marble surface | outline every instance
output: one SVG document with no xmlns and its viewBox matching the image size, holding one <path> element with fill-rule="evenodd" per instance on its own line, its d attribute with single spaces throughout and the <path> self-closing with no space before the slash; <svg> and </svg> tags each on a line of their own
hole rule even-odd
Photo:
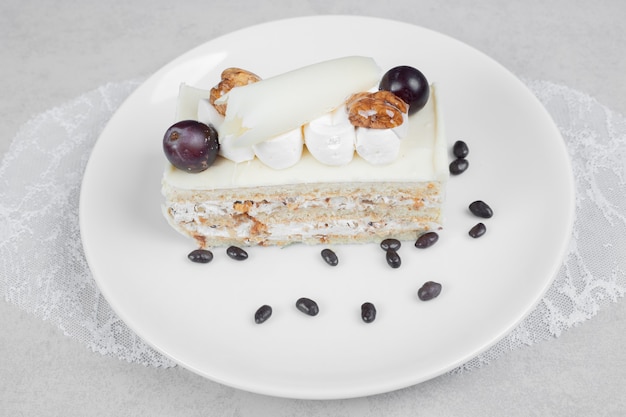
<svg viewBox="0 0 626 417">
<path fill-rule="evenodd" d="M 365 2 L 361 1 L 275 1 L 271 4 L 253 1 L 208 2 L 134 1 L 63 1 L 51 2 L 4 0 L 0 5 L 0 153 L 4 154 L 20 126 L 35 114 L 65 102 L 107 82 L 147 76 L 180 53 L 217 36 L 247 26 L 276 19 L 314 14 L 353 14 L 375 16 L 404 21 L 445 33 L 485 52 L 519 76 L 556 82 L 585 92 L 616 112 L 626 115 L 626 25 L 626 3 L 616 0 L 591 2 L 566 0 L 511 2 L 487 0 Z M 5 302 L 0 303 L 0 415 L 133 415 L 334 416 L 508 415 L 619 416 L 626 414 L 626 301 L 606 304 L 596 317 L 554 339 L 512 352 L 483 368 L 460 375 L 446 375 L 399 391 L 372 397 L 337 401 L 300 401 L 267 397 L 225 388 L 178 367 L 171 369 L 146 368 L 94 353 L 53 326 Z"/>
</svg>

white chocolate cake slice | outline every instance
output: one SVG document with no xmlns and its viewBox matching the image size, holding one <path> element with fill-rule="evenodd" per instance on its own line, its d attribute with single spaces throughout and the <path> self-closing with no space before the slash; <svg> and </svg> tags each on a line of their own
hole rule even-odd
<svg viewBox="0 0 626 417">
<path fill-rule="evenodd" d="M 242 161 L 234 161 L 220 155 L 208 169 L 198 173 L 189 173 L 167 164 L 162 180 L 163 212 L 170 224 L 181 233 L 194 239 L 200 247 L 270 245 L 379 242 L 388 237 L 404 240 L 415 240 L 421 233 L 442 228 L 442 211 L 448 174 L 447 145 L 437 88 L 431 84 L 429 97 L 425 106 L 416 113 L 405 117 L 404 137 L 389 136 L 399 141 L 395 159 L 381 164 L 371 163 L 356 152 L 356 139 L 352 157 L 343 157 L 345 164 L 320 162 L 304 145 L 298 160 L 287 167 L 272 168 L 257 157 Z M 332 77 L 331 84 L 339 85 L 361 68 L 364 74 L 361 79 L 371 78 L 371 63 L 361 59 L 346 72 L 332 70 L 332 66 L 344 68 L 345 62 L 328 62 L 325 83 Z M 324 104 L 323 112 L 331 112 L 341 108 L 350 95 L 372 89 L 377 80 L 368 80 L 348 86 L 332 99 L 333 105 Z M 292 121 L 281 122 L 282 130 L 294 130 L 293 123 L 301 125 L 299 129 L 305 144 L 308 124 L 323 116 L 319 105 L 313 110 L 300 112 Z M 233 130 L 232 125 L 223 126 L 224 120 L 211 114 L 212 120 L 205 121 L 216 125 L 221 134 L 245 136 L 252 128 Z M 254 135 L 241 142 L 241 149 L 274 139 Z M 237 120 L 253 120 L 255 106 L 244 110 L 238 105 Z M 272 78 L 272 89 L 289 89 L 289 82 L 278 76 Z M 314 72 L 302 76 L 310 89 L 319 89 Z M 316 141 L 324 131 L 329 132 L 328 143 L 333 147 L 332 128 L 316 129 Z M 234 88 L 225 102 L 229 104 L 236 90 L 242 97 L 248 86 Z M 194 99 L 201 99 L 202 93 L 198 90 L 192 90 Z M 397 129 L 389 128 L 389 135 L 397 135 Z M 194 114 L 187 106 L 184 110 L 185 115 Z M 264 111 L 265 117 L 274 117 L 272 112 Z M 300 88 L 297 99 L 307 92 Z M 376 138 L 385 132 L 380 131 L 371 136 Z M 279 138 L 282 132 L 272 132 Z M 230 116 L 227 109 L 225 119 Z"/>
</svg>

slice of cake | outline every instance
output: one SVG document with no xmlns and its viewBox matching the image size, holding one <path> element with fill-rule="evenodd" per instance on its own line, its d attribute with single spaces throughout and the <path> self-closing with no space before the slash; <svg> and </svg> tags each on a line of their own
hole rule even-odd
<svg viewBox="0 0 626 417">
<path fill-rule="evenodd" d="M 177 119 L 195 118 L 217 128 L 220 150 L 207 169 L 192 173 L 168 163 L 162 181 L 165 217 L 176 230 L 195 239 L 200 247 L 266 245 L 378 242 L 387 237 L 412 241 L 425 231 L 440 229 L 442 225 L 442 208 L 448 176 L 447 149 L 437 87 L 426 85 L 427 97 L 417 110 L 390 92 L 376 92 L 380 77 L 378 69 L 369 58 L 349 57 L 317 64 L 264 80 L 246 75 L 244 82 L 225 90 L 211 96 L 209 91 L 182 86 Z"/>
</svg>

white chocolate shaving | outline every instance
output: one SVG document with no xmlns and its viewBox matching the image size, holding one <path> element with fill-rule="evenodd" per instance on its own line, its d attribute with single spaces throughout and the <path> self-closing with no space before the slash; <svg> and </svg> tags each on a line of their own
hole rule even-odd
<svg viewBox="0 0 626 417">
<path fill-rule="evenodd" d="M 366 57 L 352 56 L 317 63 L 248 85 L 234 88 L 215 102 L 219 104 L 227 103 L 226 117 L 219 130 L 220 136 L 231 136 L 237 146 L 250 146 L 299 127 L 341 105 L 351 94 L 369 89 L 379 81 L 380 70 L 373 59 Z"/>
<path fill-rule="evenodd" d="M 202 89 L 191 86 L 184 83 L 180 84 L 175 117 L 176 122 L 184 120 L 198 120 L 199 101 L 206 100 L 210 97 L 210 90 Z"/>
</svg>

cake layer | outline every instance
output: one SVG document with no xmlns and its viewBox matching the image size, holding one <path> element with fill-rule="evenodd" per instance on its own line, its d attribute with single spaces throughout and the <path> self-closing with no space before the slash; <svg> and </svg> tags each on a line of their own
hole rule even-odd
<svg viewBox="0 0 626 417">
<path fill-rule="evenodd" d="M 388 236 L 403 240 L 414 240 L 423 232 L 440 228 L 444 183 L 436 181 L 417 183 L 341 183 L 269 186 L 257 188 L 242 188 L 230 190 L 201 191 L 174 189 L 167 187 L 163 190 L 170 198 L 164 208 L 166 216 L 174 228 L 195 239 L 200 247 L 209 247 L 229 245 L 277 245 L 282 246 L 293 243 L 320 244 L 378 242 Z"/>
</svg>

